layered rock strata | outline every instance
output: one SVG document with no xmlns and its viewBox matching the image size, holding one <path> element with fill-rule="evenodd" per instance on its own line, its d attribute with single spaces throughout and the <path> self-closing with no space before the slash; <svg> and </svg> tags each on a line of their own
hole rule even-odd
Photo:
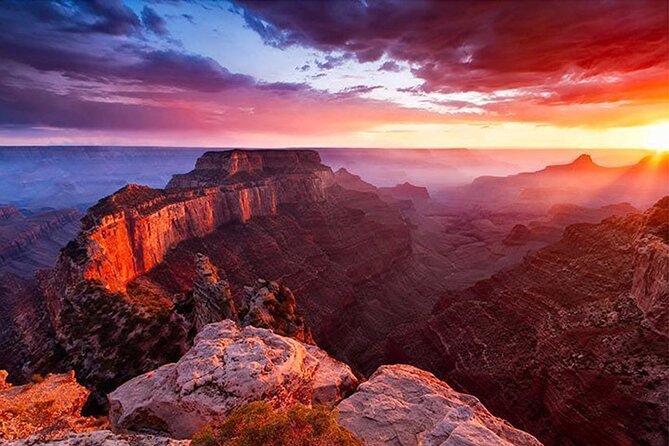
<svg viewBox="0 0 669 446">
<path fill-rule="evenodd" d="M 664 198 L 645 213 L 609 218 L 598 224 L 569 225 L 560 241 L 528 256 L 520 266 L 499 273 L 465 290 L 446 294 L 435 307 L 432 316 L 423 323 L 408 326 L 392 335 L 387 345 L 387 362 L 408 362 L 435 373 L 460 389 L 477 395 L 490 410 L 535 435 L 549 445 L 664 445 L 669 439 L 668 390 L 666 384 L 669 379 L 669 344 L 662 326 L 666 311 L 667 282 L 666 251 L 669 238 L 669 198 Z"/>
</svg>

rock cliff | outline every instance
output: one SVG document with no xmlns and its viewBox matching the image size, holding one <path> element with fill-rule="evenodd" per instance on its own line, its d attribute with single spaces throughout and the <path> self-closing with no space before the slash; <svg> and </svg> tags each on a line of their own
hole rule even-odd
<svg viewBox="0 0 669 446">
<path fill-rule="evenodd" d="M 191 173 L 176 177 L 165 190 L 129 185 L 91 208 L 82 221 L 82 231 L 64 248 L 54 269 L 38 274 L 39 289 L 44 295 L 50 321 L 68 364 L 94 392 L 99 404 L 105 404 L 102 396 L 130 378 L 176 360 L 188 349 L 196 329 L 193 295 L 209 287 L 198 279 L 196 256 L 200 253 L 209 259 L 211 271 L 225 272 L 237 310 L 241 310 L 246 286 L 263 277 L 281 284 L 277 292 L 254 290 L 271 308 L 271 326 L 282 333 L 310 341 L 308 326 L 313 328 L 313 338 L 339 359 L 347 360 L 367 373 L 373 371 L 381 361 L 386 334 L 394 326 L 420 317 L 430 309 L 444 286 L 434 267 L 421 262 L 413 252 L 411 227 L 398 208 L 374 194 L 348 190 L 332 183 L 332 171 L 321 164 L 315 151 L 232 151 L 205 154 Z M 293 296 L 304 321 L 291 312 Z M 215 317 L 210 308 L 200 314 L 209 314 L 199 325 Z M 255 311 L 256 324 L 266 312 Z M 295 293 L 286 294 L 281 287 L 288 287 Z"/>
<path fill-rule="evenodd" d="M 158 432 L 177 438 L 189 438 L 206 424 L 220 419 L 234 409 L 252 401 L 266 401 L 276 408 L 285 407 L 296 403 L 311 404 L 312 400 L 322 403 L 335 404 L 357 386 L 357 380 L 348 366 L 331 359 L 317 348 L 305 345 L 293 339 L 280 336 L 269 330 L 252 327 L 239 328 L 232 320 L 207 325 L 197 336 L 193 347 L 176 363 L 167 365 L 127 382 L 110 394 L 110 420 L 114 429 L 121 430 Z"/>
<path fill-rule="evenodd" d="M 428 320 L 394 333 L 387 345 L 387 360 L 410 363 L 433 372 L 458 388 L 476 395 L 494 412 L 535 435 L 549 445 L 631 445 L 644 444 L 661 446 L 668 441 L 669 414 L 666 404 L 669 395 L 666 383 L 669 378 L 669 343 L 661 328 L 666 312 L 667 290 L 665 254 L 669 232 L 666 216 L 669 211 L 669 199 L 665 198 L 643 214 L 609 218 L 598 224 L 569 225 L 561 240 L 527 257 L 521 265 L 499 273 L 463 291 L 450 292 L 441 299 Z"/>
</svg>

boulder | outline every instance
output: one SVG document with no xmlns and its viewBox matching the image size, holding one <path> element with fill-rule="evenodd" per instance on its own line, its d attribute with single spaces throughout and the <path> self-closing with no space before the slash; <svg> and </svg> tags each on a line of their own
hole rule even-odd
<svg viewBox="0 0 669 446">
<path fill-rule="evenodd" d="M 429 373 L 408 365 L 381 366 L 365 383 L 359 386 L 357 391 L 338 405 L 340 424 L 364 441 L 366 446 L 508 446 L 512 445 L 541 446 L 540 442 L 530 435 L 513 427 L 507 422 L 494 416 L 473 396 L 456 392 L 452 388 Z"/>
<path fill-rule="evenodd" d="M 336 404 L 346 391 L 352 390 L 358 382 L 349 367 L 332 359 L 315 347 L 276 334 L 270 330 L 248 326 L 241 329 L 231 320 L 206 325 L 195 339 L 194 346 L 177 363 L 169 364 L 128 381 L 109 395 L 110 421 L 115 431 L 131 431 L 166 434 L 174 438 L 189 438 L 201 427 L 223 417 L 236 408 L 253 401 L 266 401 L 277 409 L 296 403 L 311 404 L 313 400 L 320 403 Z"/>
</svg>

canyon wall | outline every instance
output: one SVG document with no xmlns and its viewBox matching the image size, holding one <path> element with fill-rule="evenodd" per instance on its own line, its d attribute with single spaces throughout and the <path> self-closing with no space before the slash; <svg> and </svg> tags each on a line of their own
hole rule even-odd
<svg viewBox="0 0 669 446">
<path fill-rule="evenodd" d="M 82 272 L 84 279 L 100 281 L 110 291 L 124 291 L 129 281 L 159 264 L 169 250 L 181 241 L 206 235 L 227 222 L 245 222 L 255 216 L 275 215 L 278 206 L 283 204 L 324 201 L 326 188 L 331 184 L 333 174 L 329 168 L 320 164 L 318 153 L 311 151 L 282 151 L 276 154 L 272 151 L 207 152 L 199 159 L 195 170 L 187 174 L 175 176 L 164 191 L 136 185 L 127 186 L 93 206 L 83 220 L 83 229 L 76 242 L 86 253 Z"/>
<path fill-rule="evenodd" d="M 386 348 L 386 362 L 407 362 L 432 372 L 463 390 L 475 394 L 494 412 L 535 435 L 548 445 L 666 445 L 669 438 L 669 414 L 667 410 L 669 369 L 667 327 L 669 212 L 669 198 L 664 198 L 643 214 L 611 217 L 598 224 L 574 224 L 566 229 L 561 240 L 526 257 L 522 264 L 500 272 L 464 290 L 449 292 L 440 299 L 431 316 L 420 323 L 407 325 L 390 336 Z"/>
</svg>

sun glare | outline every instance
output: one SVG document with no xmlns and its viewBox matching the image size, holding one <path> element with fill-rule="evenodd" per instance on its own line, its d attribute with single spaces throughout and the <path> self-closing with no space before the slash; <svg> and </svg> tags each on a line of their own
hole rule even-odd
<svg viewBox="0 0 669 446">
<path fill-rule="evenodd" d="M 665 123 L 648 126 L 645 130 L 645 137 L 644 146 L 649 149 L 655 150 L 657 152 L 664 152 L 669 151 L 669 122 Z"/>
</svg>

